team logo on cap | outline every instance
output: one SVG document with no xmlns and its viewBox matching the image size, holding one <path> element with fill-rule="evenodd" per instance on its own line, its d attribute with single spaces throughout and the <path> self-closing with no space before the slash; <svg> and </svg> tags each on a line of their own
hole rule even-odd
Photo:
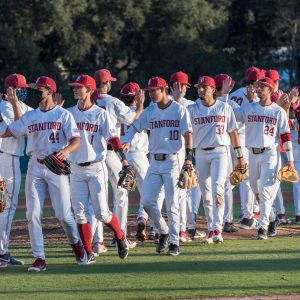
<svg viewBox="0 0 300 300">
<path fill-rule="evenodd" d="M 81 77 L 81 75 L 79 75 L 76 79 L 76 81 L 80 81 Z"/>
</svg>

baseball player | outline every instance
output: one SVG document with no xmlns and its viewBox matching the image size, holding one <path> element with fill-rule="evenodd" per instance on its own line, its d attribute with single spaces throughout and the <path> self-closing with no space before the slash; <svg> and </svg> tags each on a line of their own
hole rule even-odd
<svg viewBox="0 0 300 300">
<path fill-rule="evenodd" d="M 149 144 L 147 131 L 145 130 L 140 133 L 136 134 L 134 138 L 131 143 L 131 146 L 129 150 L 126 154 L 126 157 L 129 163 L 134 166 L 135 170 L 136 170 L 137 186 L 141 195 L 143 182 L 149 166 L 149 162 L 147 157 Z M 134 82 L 130 82 L 123 86 L 120 92 L 121 96 L 121 100 L 133 111 L 137 110 L 136 109 L 137 98 L 142 97 L 144 98 L 144 91 L 140 89 L 139 85 Z M 140 202 L 137 219 L 137 231 L 136 236 L 139 241 L 146 241 L 146 223 L 148 219 L 148 216 L 143 207 L 141 200 Z M 125 124 L 121 124 L 121 136 L 120 138 L 122 143 L 124 142 L 124 138 L 130 126 Z M 162 206 L 164 196 L 160 201 Z"/>
<path fill-rule="evenodd" d="M 291 121 L 291 135 L 292 139 L 293 153 L 295 161 L 295 167 L 299 175 L 300 171 L 300 128 L 299 124 L 300 120 L 300 105 L 299 107 L 300 100 L 299 96 L 300 92 L 300 88 L 298 86 L 297 88 L 293 88 L 290 94 L 294 99 L 290 100 L 291 104 L 290 111 L 293 111 L 294 117 L 293 115 L 293 119 L 289 120 Z M 294 202 L 295 216 L 295 220 L 296 224 L 300 224 L 300 182 L 296 182 L 298 183 L 293 183 L 293 194 Z M 292 94 L 293 92 L 294 96 Z"/>
<path fill-rule="evenodd" d="M 225 186 L 225 194 L 224 201 L 225 199 L 224 220 L 224 226 L 223 231 L 230 233 L 238 231 L 238 228 L 233 225 L 233 195 L 232 190 L 234 186 L 230 185 L 229 176 L 227 176 Z M 229 104 L 232 108 L 239 105 L 231 100 L 228 101 L 228 95 L 234 86 L 235 82 L 229 75 L 225 74 L 219 74 L 214 77 L 216 87 L 216 91 L 217 99 L 226 102 L 227 100 Z M 233 167 L 236 163 L 234 152 L 234 150 L 230 145 L 228 148 L 228 154 L 230 157 L 228 165 L 229 169 L 228 170 L 228 175 L 233 171 Z M 238 126 L 239 128 L 239 123 Z"/>
<path fill-rule="evenodd" d="M 110 71 L 105 69 L 100 69 L 93 75 L 97 85 L 97 89 L 94 95 L 97 105 L 105 109 L 108 113 L 113 125 L 116 129 L 118 138 L 120 136 L 121 124 L 129 125 L 137 118 L 138 118 L 143 109 L 143 102 L 138 102 L 136 111 L 133 111 L 120 100 L 107 94 L 110 90 L 112 82 L 116 81 L 116 78 L 112 77 Z M 121 229 L 126 233 L 128 208 L 128 191 L 118 186 L 117 184 L 122 165 L 116 154 L 112 149 L 111 145 L 108 145 L 106 160 L 108 171 L 108 177 L 113 189 L 114 197 L 114 211 L 119 221 Z M 137 244 L 127 239 L 130 248 L 134 248 Z"/>
<path fill-rule="evenodd" d="M 279 187 L 279 183 L 277 177 L 279 166 L 279 141 L 281 137 L 288 159 L 288 165 L 290 170 L 294 170 L 292 147 L 290 131 L 286 114 L 282 108 L 271 101 L 271 96 L 274 90 L 275 85 L 272 79 L 266 77 L 259 80 L 255 83 L 257 94 L 260 100 L 259 102 L 251 103 L 243 107 L 234 109 L 237 119 L 245 122 L 245 134 L 246 138 L 245 142 L 246 146 L 249 150 L 249 179 L 252 190 L 259 202 L 260 209 L 259 226 L 257 239 L 268 239 L 268 229 L 271 222 L 275 225 L 275 214 L 273 217 L 272 208 L 273 202 Z"/>
<path fill-rule="evenodd" d="M 74 120 L 70 112 L 55 104 L 53 100 L 53 95 L 56 91 L 56 83 L 52 78 L 40 75 L 35 84 L 31 85 L 35 92 L 35 98 L 40 100 L 39 107 L 22 115 L 20 119 L 11 124 L 2 137 L 9 137 L 13 136 L 17 138 L 27 135 L 27 147 L 26 151 L 30 158 L 25 184 L 26 196 L 27 217 L 31 244 L 35 260 L 32 266 L 28 267 L 28 271 L 33 272 L 45 271 L 46 267 L 43 237 L 41 219 L 43 206 L 46 194 L 47 186 L 56 216 L 60 222 L 74 251 L 77 263 L 81 265 L 87 262 L 87 256 L 79 237 L 75 221 L 72 215 L 71 210 L 69 183 L 68 177 L 64 175 L 59 176 L 48 169 L 44 163 L 44 158 L 50 154 L 56 153 L 58 159 L 65 160 L 69 154 L 76 150 L 80 145 L 80 136 Z"/>
<path fill-rule="evenodd" d="M 240 197 L 241 201 L 241 208 L 243 217 L 240 223 L 240 228 L 249 230 L 257 228 L 257 223 L 254 217 L 255 212 L 258 212 L 259 210 L 257 202 L 250 186 L 249 177 L 246 177 L 246 179 L 240 183 L 239 188 Z M 234 92 L 229 95 L 229 99 L 237 103 L 241 107 L 247 106 L 249 102 L 250 103 L 254 102 L 258 102 L 259 100 L 256 94 L 256 89 L 254 83 L 265 76 L 264 71 L 261 70 L 255 67 L 251 67 L 246 71 L 245 78 L 245 83 L 246 87 L 240 93 L 240 89 Z M 244 157 L 247 163 L 249 158 L 249 152 L 245 145 L 245 126 L 243 122 L 238 122 L 239 131 L 238 131 Z"/>
<path fill-rule="evenodd" d="M 18 202 L 18 196 L 20 189 L 21 180 L 20 163 L 20 156 L 23 156 L 25 141 L 24 137 L 17 138 L 11 137 L 4 139 L 0 138 L 0 174 L 6 182 L 8 196 L 5 210 L 0 215 L 0 263 L 2 267 L 8 264 L 13 265 L 19 265 L 24 264 L 24 262 L 9 255 L 9 242 L 12 223 Z M 0 111 L 8 126 L 9 125 L 20 118 L 22 114 L 32 109 L 23 102 L 26 98 L 28 85 L 24 76 L 20 74 L 12 74 L 6 77 L 4 87 L 4 95 L 2 95 L 0 102 Z"/>
<path fill-rule="evenodd" d="M 140 132 L 146 129 L 150 130 L 149 144 L 150 160 L 150 164 L 142 188 L 142 202 L 146 211 L 152 219 L 160 234 L 159 243 L 156 248 L 157 253 L 161 253 L 166 249 L 168 241 L 170 227 L 170 234 L 169 255 L 179 255 L 179 203 L 177 183 L 180 171 L 179 152 L 182 146 L 182 142 L 181 135 L 185 136 L 186 156 L 185 164 L 191 164 L 192 158 L 192 130 L 189 115 L 185 108 L 169 98 L 166 91 L 167 87 L 166 81 L 162 78 L 158 77 L 154 77 L 149 80 L 147 88 L 150 96 L 156 103 L 146 108 L 139 118 L 130 127 L 124 139 L 124 149 L 129 150 L 131 142 L 136 132 Z M 165 196 L 169 227 L 163 218 L 157 202 L 158 196 L 162 186 L 164 186 Z"/>
<path fill-rule="evenodd" d="M 117 244 L 119 257 L 124 260 L 128 254 L 128 248 L 125 235 L 120 228 L 117 218 L 109 209 L 108 202 L 108 193 L 107 170 L 105 163 L 105 158 L 107 151 L 107 142 L 110 144 L 120 158 L 123 166 L 128 165 L 127 161 L 115 129 L 106 111 L 92 103 L 91 96 L 96 88 L 96 82 L 92 77 L 83 74 L 77 77 L 75 82 L 68 84 L 74 87 L 74 98 L 78 101 L 77 105 L 69 109 L 74 118 L 80 133 L 81 141 L 80 147 L 70 155 L 72 172 L 70 178 L 71 198 L 80 236 L 91 262 L 95 262 L 92 246 L 92 232 L 91 227 L 88 221 L 89 198 L 91 198 L 94 212 L 97 219 L 113 230 Z"/>
<path fill-rule="evenodd" d="M 192 121 L 193 131 L 193 141 L 196 151 L 195 156 L 198 175 L 198 180 L 203 199 L 203 204 L 207 221 L 209 234 L 205 241 L 210 244 L 223 242 L 222 231 L 223 226 L 224 204 L 224 187 L 227 176 L 229 156 L 228 155 L 228 147 L 231 143 L 235 150 L 239 167 L 244 167 L 245 163 L 242 153 L 237 130 L 237 125 L 233 111 L 229 104 L 216 99 L 215 90 L 216 87 L 214 79 L 208 76 L 203 76 L 198 79 L 198 83 L 195 85 L 198 89 L 199 98 L 194 104 L 188 107 Z"/>
<path fill-rule="evenodd" d="M 275 198 L 273 207 L 277 215 L 277 221 L 279 225 L 282 224 L 289 224 L 290 220 L 286 218 L 282 192 L 280 185 L 277 194 Z M 275 86 L 273 94 L 271 96 L 271 101 L 276 102 L 283 93 L 283 91 L 279 89 L 280 76 L 277 70 L 275 70 L 271 69 L 266 71 L 265 76 L 272 79 L 274 82 Z M 280 155 L 281 165 L 285 165 L 287 161 L 286 155 L 281 142 L 280 145 Z M 268 232 L 268 236 L 273 235 L 276 235 L 275 231 L 273 234 Z"/>
<path fill-rule="evenodd" d="M 187 242 L 191 242 L 193 237 L 189 237 L 187 230 L 187 224 L 190 223 L 188 229 L 196 229 L 191 223 L 193 223 L 194 215 L 192 208 L 193 206 L 193 202 L 200 201 L 202 195 L 192 194 L 190 190 L 179 189 L 179 199 L 180 221 L 180 230 L 179 234 L 180 242 L 186 243 Z M 187 74 L 181 71 L 173 73 L 170 77 L 169 86 L 171 91 L 170 95 L 175 101 L 181 105 L 186 108 L 194 103 L 193 101 L 184 98 L 187 90 L 190 86 Z M 184 164 L 185 156 L 184 137 L 182 137 L 182 148 L 179 152 L 180 166 L 181 168 Z M 191 196 L 192 195 L 200 197 L 192 199 Z M 205 233 L 201 235 L 204 237 Z"/>
</svg>

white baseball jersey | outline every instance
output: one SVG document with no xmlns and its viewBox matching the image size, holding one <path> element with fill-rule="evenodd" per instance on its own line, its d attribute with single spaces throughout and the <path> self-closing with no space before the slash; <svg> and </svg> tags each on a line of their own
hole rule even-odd
<svg viewBox="0 0 300 300">
<path fill-rule="evenodd" d="M 185 108 L 174 101 L 171 101 L 169 106 L 161 110 L 156 103 L 146 108 L 138 119 L 133 123 L 124 139 L 124 142 L 131 142 L 132 136 L 136 131 L 140 132 L 145 129 L 150 129 L 149 148 L 149 152 L 153 154 L 158 153 L 170 154 L 178 152 L 182 146 L 182 141 L 181 136 L 187 132 L 192 132 L 192 127 L 189 115 Z"/>
<path fill-rule="evenodd" d="M 285 133 L 289 133 L 290 131 L 286 114 L 282 108 L 275 103 L 267 106 L 263 106 L 258 102 L 253 103 L 249 103 L 242 107 L 235 109 L 234 110 L 237 120 L 245 122 L 246 147 L 251 148 L 255 148 L 274 147 L 274 145 L 279 145 L 280 139 L 280 135 Z"/>
<path fill-rule="evenodd" d="M 0 151 L 1 151 L 8 154 L 18 156 L 23 156 L 23 154 L 25 146 L 25 138 L 23 137 L 16 138 L 12 137 L 8 138 L 0 138 Z M 10 102 L 2 100 L 0 103 L 0 109 L 3 119 L 8 126 L 14 122 L 14 113 L 12 105 Z M 19 102 L 20 110 L 22 114 L 24 114 L 29 111 L 33 109 L 24 103 L 20 101 Z"/>
<path fill-rule="evenodd" d="M 59 106 L 55 106 L 54 108 L 48 111 L 42 111 L 38 108 L 25 113 L 21 118 L 10 125 L 9 129 L 15 137 L 21 137 L 27 134 L 27 147 L 26 152 L 29 156 L 33 156 L 39 158 L 43 158 L 48 155 L 58 151 L 67 146 L 70 140 L 75 137 L 80 137 L 80 135 L 73 117 L 71 113 L 65 109 Z"/>
<path fill-rule="evenodd" d="M 131 152 L 135 151 L 148 152 L 149 143 L 148 136 L 146 130 L 143 131 L 139 133 L 136 133 L 132 141 L 131 140 L 131 145 L 129 151 Z M 120 136 L 121 143 L 124 143 L 124 137 L 126 134 L 130 126 L 125 124 L 121 124 L 121 138 Z M 133 111 L 137 110 L 136 109 L 136 106 L 129 106 L 129 108 Z"/>
<path fill-rule="evenodd" d="M 113 125 L 116 129 L 118 137 L 120 137 L 121 128 L 121 124 L 123 124 L 130 125 L 133 121 L 136 115 L 135 111 L 133 111 L 128 107 L 120 100 L 107 94 L 99 94 L 98 96 L 97 105 L 107 110 Z"/>
<path fill-rule="evenodd" d="M 106 111 L 94 104 L 90 109 L 83 111 L 80 110 L 77 105 L 68 109 L 72 114 L 74 118 L 81 137 L 81 144 L 79 148 L 75 151 L 70 154 L 70 161 L 73 163 L 78 164 L 86 162 L 99 161 L 105 160 L 106 156 L 107 148 L 107 141 L 112 138 L 117 136 L 116 131 Z"/>
<path fill-rule="evenodd" d="M 233 110 L 229 104 L 218 100 L 216 100 L 215 104 L 211 106 L 207 106 L 203 105 L 201 100 L 197 99 L 195 103 L 187 108 L 190 113 L 193 129 L 193 148 L 202 148 L 215 147 L 223 145 L 230 145 L 230 138 L 228 133 L 233 131 L 237 129 L 237 125 Z"/>
</svg>

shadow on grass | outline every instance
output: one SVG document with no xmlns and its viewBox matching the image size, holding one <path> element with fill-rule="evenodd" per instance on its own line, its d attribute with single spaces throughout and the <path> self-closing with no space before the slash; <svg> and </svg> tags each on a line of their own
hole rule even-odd
<svg viewBox="0 0 300 300">
<path fill-rule="evenodd" d="M 126 261 L 120 260 L 114 263 L 98 262 L 97 264 L 85 266 L 79 266 L 74 263 L 66 264 L 47 264 L 47 274 L 66 274 L 71 275 L 82 274 L 80 275 L 89 274 L 128 274 L 135 273 L 160 274 L 176 272 L 189 273 L 199 273 L 204 272 L 206 273 L 219 271 L 219 273 L 226 272 L 231 272 L 230 273 L 243 271 L 243 273 L 250 272 L 278 272 L 299 271 L 299 258 L 291 259 L 258 259 L 256 258 L 252 260 L 229 260 L 201 261 L 200 259 L 197 261 L 176 261 L 176 257 L 173 261 L 146 262 L 132 263 L 129 257 Z M 15 276 L 18 273 L 23 276 L 22 272 L 26 271 L 28 266 L 15 267 L 6 268 L 5 275 L 9 276 L 10 274 Z"/>
</svg>

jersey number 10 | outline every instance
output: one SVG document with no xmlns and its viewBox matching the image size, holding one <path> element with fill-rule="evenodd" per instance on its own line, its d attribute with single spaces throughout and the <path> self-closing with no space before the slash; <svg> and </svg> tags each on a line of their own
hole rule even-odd
<svg viewBox="0 0 300 300">
<path fill-rule="evenodd" d="M 170 140 L 178 140 L 179 138 L 179 131 L 177 130 L 172 130 L 174 131 L 170 130 Z"/>
</svg>

